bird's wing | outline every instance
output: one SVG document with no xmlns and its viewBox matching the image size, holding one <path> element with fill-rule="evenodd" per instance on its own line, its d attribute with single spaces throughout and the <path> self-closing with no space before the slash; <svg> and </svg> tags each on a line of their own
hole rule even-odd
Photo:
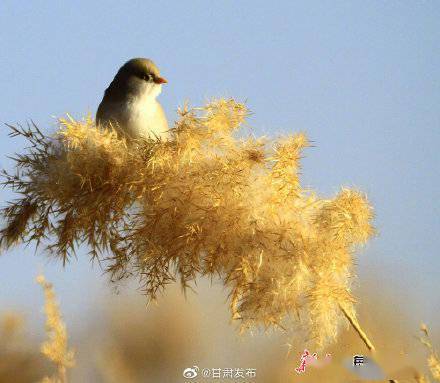
<svg viewBox="0 0 440 383">
<path fill-rule="evenodd" d="M 106 122 L 110 119 L 110 115 L 109 117 L 108 112 L 109 109 L 105 102 L 104 103 L 104 99 L 99 105 L 96 114 L 96 123 L 98 124 L 102 124 Z"/>
<path fill-rule="evenodd" d="M 101 125 L 105 124 L 109 122 L 121 124 L 124 124 L 126 119 L 124 113 L 122 112 L 122 108 L 121 103 L 114 103 L 103 100 L 100 104 L 97 110 L 96 115 L 96 123 Z"/>
</svg>

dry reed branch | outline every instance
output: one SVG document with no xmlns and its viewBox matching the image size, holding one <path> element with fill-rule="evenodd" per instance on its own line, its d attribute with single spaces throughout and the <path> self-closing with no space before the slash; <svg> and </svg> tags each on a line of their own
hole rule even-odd
<svg viewBox="0 0 440 383">
<path fill-rule="evenodd" d="M 420 342 L 426 347 L 429 352 L 428 361 L 427 359 L 429 369 L 431 374 L 435 381 L 440 381 L 440 358 L 437 352 L 432 345 L 429 335 L 428 329 L 426 325 L 422 323 L 420 329 L 423 335 L 423 336 L 419 338 Z"/>
<path fill-rule="evenodd" d="M 47 317 L 46 324 L 46 329 L 49 339 L 41 345 L 41 351 L 46 358 L 56 365 L 57 371 L 53 376 L 43 378 L 42 383 L 67 383 L 67 369 L 73 367 L 75 363 L 74 352 L 68 348 L 68 337 L 66 327 L 63 321 L 55 295 L 53 288 L 51 283 L 47 282 L 43 275 L 38 275 L 37 282 L 42 286 L 45 296 L 45 304 L 44 309 Z"/>
<path fill-rule="evenodd" d="M 340 308 L 344 314 L 347 319 L 355 330 L 366 346 L 370 351 L 374 351 L 376 349 L 375 348 L 371 341 L 366 334 L 362 329 L 357 320 L 348 313 L 343 306 L 340 305 Z"/>
<path fill-rule="evenodd" d="M 355 314 L 351 284 L 355 277 L 353 260 L 356 249 L 372 236 L 372 208 L 362 192 L 343 188 L 333 199 L 321 199 L 312 191 L 303 189 L 299 181 L 300 160 L 303 150 L 310 145 L 302 132 L 275 141 L 251 136 L 242 138 L 236 134 L 248 115 L 247 107 L 232 100 L 218 100 L 200 108 L 180 110 L 180 117 L 172 130 L 172 139 L 147 139 L 128 144 L 110 129 L 100 130 L 89 117 L 80 122 L 69 118 L 60 121 L 60 130 L 55 137 L 44 136 L 35 126 L 13 127 L 13 135 L 23 135 L 31 144 L 26 153 L 15 156 L 16 170 L 14 174 L 3 172 L 4 184 L 21 195 L 1 211 L 7 223 L 0 233 L 0 243 L 7 248 L 21 239 L 24 243 L 47 241 L 47 250 L 66 263 L 79 244 L 87 243 L 92 258 L 102 261 L 113 280 L 134 276 L 139 279 L 145 294 L 154 300 L 168 283 L 178 280 L 185 289 L 200 275 L 219 276 L 230 292 L 232 316 L 241 321 L 243 329 L 258 326 L 286 328 L 299 323 L 320 348 L 335 340 L 339 329 L 346 321 L 340 305 L 354 318 Z"/>
</svg>

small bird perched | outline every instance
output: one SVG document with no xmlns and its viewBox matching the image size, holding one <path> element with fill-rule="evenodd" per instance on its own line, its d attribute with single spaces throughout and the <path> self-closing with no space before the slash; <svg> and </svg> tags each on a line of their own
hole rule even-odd
<svg viewBox="0 0 440 383">
<path fill-rule="evenodd" d="M 161 92 L 162 84 L 168 81 L 160 76 L 159 68 L 150 60 L 145 58 L 134 58 L 125 63 L 119 70 L 113 80 L 105 91 L 104 96 L 98 108 L 96 115 L 96 123 L 102 126 L 110 124 L 125 135 L 129 139 L 135 139 L 143 137 L 167 137 L 168 126 L 165 114 L 161 106 L 156 98 Z"/>
</svg>

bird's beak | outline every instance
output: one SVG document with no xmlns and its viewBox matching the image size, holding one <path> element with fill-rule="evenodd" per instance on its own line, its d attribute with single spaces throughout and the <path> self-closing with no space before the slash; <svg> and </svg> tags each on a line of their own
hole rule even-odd
<svg viewBox="0 0 440 383">
<path fill-rule="evenodd" d="M 154 80 L 155 83 L 158 84 L 167 83 L 168 81 L 164 78 L 160 77 L 156 77 Z"/>
</svg>

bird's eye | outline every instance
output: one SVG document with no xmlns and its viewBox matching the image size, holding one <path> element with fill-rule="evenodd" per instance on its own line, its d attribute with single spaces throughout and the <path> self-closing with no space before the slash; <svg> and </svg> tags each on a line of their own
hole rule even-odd
<svg viewBox="0 0 440 383">
<path fill-rule="evenodd" d="M 143 80 L 148 81 L 152 78 L 151 77 L 149 74 L 145 74 L 142 76 Z"/>
</svg>

